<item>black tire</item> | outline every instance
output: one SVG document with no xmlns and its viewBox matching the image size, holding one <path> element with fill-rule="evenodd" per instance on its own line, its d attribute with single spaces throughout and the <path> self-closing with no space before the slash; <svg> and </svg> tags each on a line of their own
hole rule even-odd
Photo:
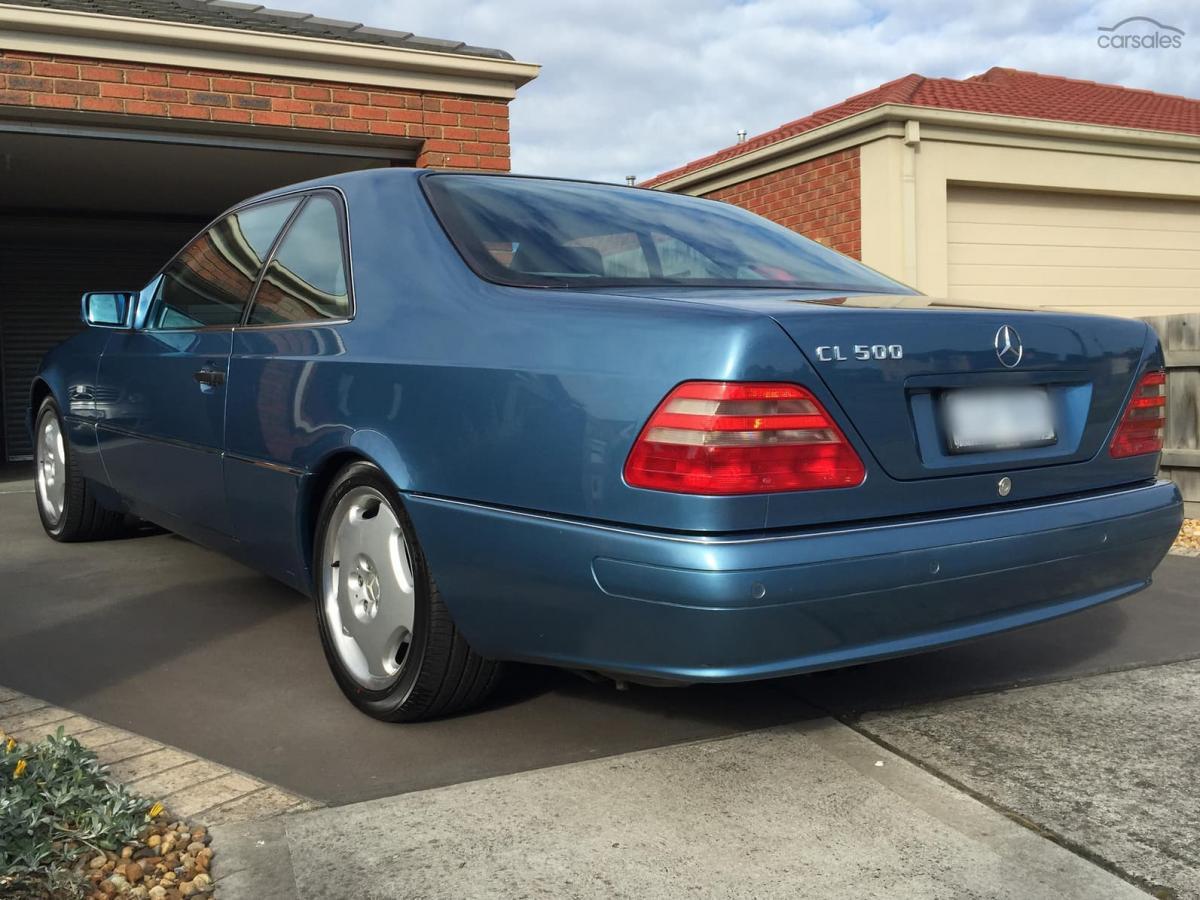
<svg viewBox="0 0 1200 900">
<path fill-rule="evenodd" d="M 45 425 L 53 418 L 62 436 L 62 461 L 65 472 L 65 486 L 62 509 L 56 519 L 52 510 L 48 508 L 39 477 L 40 473 L 35 472 L 35 499 L 40 520 L 47 535 L 59 542 L 78 542 L 110 539 L 124 534 L 126 529 L 126 517 L 124 513 L 106 508 L 97 501 L 88 482 L 79 472 L 60 412 L 53 397 L 46 397 L 38 410 L 34 432 L 35 454 Z"/>
<path fill-rule="evenodd" d="M 450 613 L 441 600 L 400 495 L 377 467 L 364 461 L 349 465 L 333 480 L 321 504 L 313 539 L 313 567 L 315 608 L 323 649 L 336 682 L 350 701 L 369 716 L 388 722 L 410 722 L 449 716 L 480 705 L 491 693 L 501 677 L 501 663 L 485 659 L 473 651 L 456 627 Z M 365 487 L 375 490 L 385 498 L 396 517 L 407 545 L 414 590 L 414 619 L 411 640 L 395 681 L 379 691 L 364 687 L 346 667 L 331 640 L 329 620 L 324 612 L 326 535 L 339 502 L 351 491 Z"/>
</svg>

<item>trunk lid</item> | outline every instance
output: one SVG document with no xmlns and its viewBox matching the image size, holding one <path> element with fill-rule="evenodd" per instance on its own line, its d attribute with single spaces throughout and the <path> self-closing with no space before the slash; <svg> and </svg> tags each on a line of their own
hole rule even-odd
<svg viewBox="0 0 1200 900">
<path fill-rule="evenodd" d="M 909 480 L 1079 462 L 1093 458 L 1102 450 L 1126 402 L 1146 348 L 1148 327 L 1139 321 L 1096 316 L 929 305 L 921 308 L 880 308 L 857 298 L 839 306 L 790 305 L 772 313 L 831 391 L 881 467 L 894 479 Z M 970 452 L 951 452 L 942 403 L 948 392 L 967 389 L 1039 387 L 1046 392 L 1054 420 L 1055 440 L 1049 445 Z"/>
<path fill-rule="evenodd" d="M 914 295 L 861 296 L 820 293 L 681 291 L 663 289 L 654 296 L 749 309 L 771 316 L 786 332 L 838 404 L 884 473 L 901 482 L 994 472 L 1004 472 L 1086 462 L 1101 453 L 1125 404 L 1145 354 L 1152 345 L 1150 329 L 1139 321 L 1092 315 L 976 307 Z M 947 392 L 964 389 L 1036 387 L 1047 392 L 1056 432 L 1052 445 L 958 453 L 950 450 L 942 403 Z M 1113 469 L 1097 465 L 1096 488 L 1113 483 Z M 1087 486 L 1073 469 L 1072 490 Z"/>
</svg>

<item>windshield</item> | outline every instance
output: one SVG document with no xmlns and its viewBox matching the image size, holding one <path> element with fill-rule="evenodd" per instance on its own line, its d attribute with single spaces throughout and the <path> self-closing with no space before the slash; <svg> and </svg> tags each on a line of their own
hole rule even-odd
<svg viewBox="0 0 1200 900">
<path fill-rule="evenodd" d="M 547 287 L 601 287 L 655 285 L 717 287 L 814 288 L 865 292 L 910 293 L 908 288 L 848 258 L 769 221 L 731 205 L 657 191 L 596 184 L 512 177 L 439 174 L 422 179 L 426 194 L 457 248 L 478 275 L 508 285 Z"/>
</svg>

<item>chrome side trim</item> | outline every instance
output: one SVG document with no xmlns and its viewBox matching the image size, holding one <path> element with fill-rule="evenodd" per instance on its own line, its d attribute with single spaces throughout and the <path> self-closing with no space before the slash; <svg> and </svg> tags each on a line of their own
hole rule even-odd
<svg viewBox="0 0 1200 900">
<path fill-rule="evenodd" d="M 725 545 L 763 543 L 829 536 L 869 530 L 900 528 L 1003 515 L 1031 510 L 1042 510 L 1090 502 L 1105 498 L 1153 490 L 1173 482 L 1158 478 L 1153 484 L 1104 492 L 1082 497 L 1045 503 L 1036 503 L 958 514 L 873 524 L 868 522 L 853 526 L 809 531 L 798 530 L 784 534 L 766 534 L 758 536 L 734 537 L 691 535 L 625 527 L 517 509 L 441 497 L 409 491 L 408 496 L 437 503 L 556 523 L 562 525 L 594 529 L 614 533 L 686 543 L 709 545 Z"/>
<path fill-rule="evenodd" d="M 202 445 L 178 439 L 140 433 L 102 422 L 98 422 L 96 428 L 98 432 L 105 432 L 139 440 L 174 446 L 194 451 L 221 456 L 223 452 L 220 448 Z"/>
<path fill-rule="evenodd" d="M 231 460 L 248 464 L 297 477 L 301 477 L 308 474 L 307 470 L 282 464 L 231 453 L 216 448 L 172 438 L 144 434 L 103 423 L 96 423 L 96 430 L 144 441 L 169 445 L 197 452 L 215 455 Z"/>
<path fill-rule="evenodd" d="M 247 464 L 296 477 L 302 477 L 308 474 L 307 470 L 282 464 L 254 458 L 226 451 L 223 455 L 225 459 Z"/>
</svg>

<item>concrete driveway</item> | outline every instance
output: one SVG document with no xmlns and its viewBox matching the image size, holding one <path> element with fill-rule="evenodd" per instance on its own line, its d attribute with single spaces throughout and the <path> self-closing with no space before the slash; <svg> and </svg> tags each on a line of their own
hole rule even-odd
<svg viewBox="0 0 1200 900">
<path fill-rule="evenodd" d="M 393 727 L 360 715 L 342 698 L 325 668 L 309 600 L 237 564 L 166 533 L 100 544 L 58 545 L 42 536 L 27 483 L 16 479 L 0 486 L 0 684 L 220 763 L 326 805 L 339 806 L 501 776 L 510 776 L 639 751 L 724 739 L 823 729 L 831 717 L 849 725 L 879 750 L 940 770 L 937 777 L 1008 812 L 997 781 L 971 784 L 974 769 L 957 770 L 930 732 L 911 723 L 1019 684 L 1083 684 L 1079 678 L 1200 657 L 1200 560 L 1169 557 L 1157 571 L 1155 587 L 1133 598 L 1031 629 L 925 655 L 786 680 L 733 686 L 618 691 L 551 670 L 525 666 L 514 670 L 500 695 L 487 709 L 453 720 Z M 984 714 L 943 719 L 941 728 L 971 732 L 958 749 L 983 757 L 997 740 Z M 1142 867 L 1113 863 L 1125 879 L 1143 886 L 1158 884 L 1152 856 Z M 1063 836 L 1047 825 L 1059 847 L 1084 848 L 1092 838 Z M 1017 816 L 1035 788 L 1009 792 Z M 1196 813 L 1185 798 L 1176 819 Z M 1171 762 L 1152 778 L 1171 778 Z M 1086 791 L 1104 793 L 1104 777 Z M 1167 856 L 1176 838 L 1166 835 Z"/>
</svg>

